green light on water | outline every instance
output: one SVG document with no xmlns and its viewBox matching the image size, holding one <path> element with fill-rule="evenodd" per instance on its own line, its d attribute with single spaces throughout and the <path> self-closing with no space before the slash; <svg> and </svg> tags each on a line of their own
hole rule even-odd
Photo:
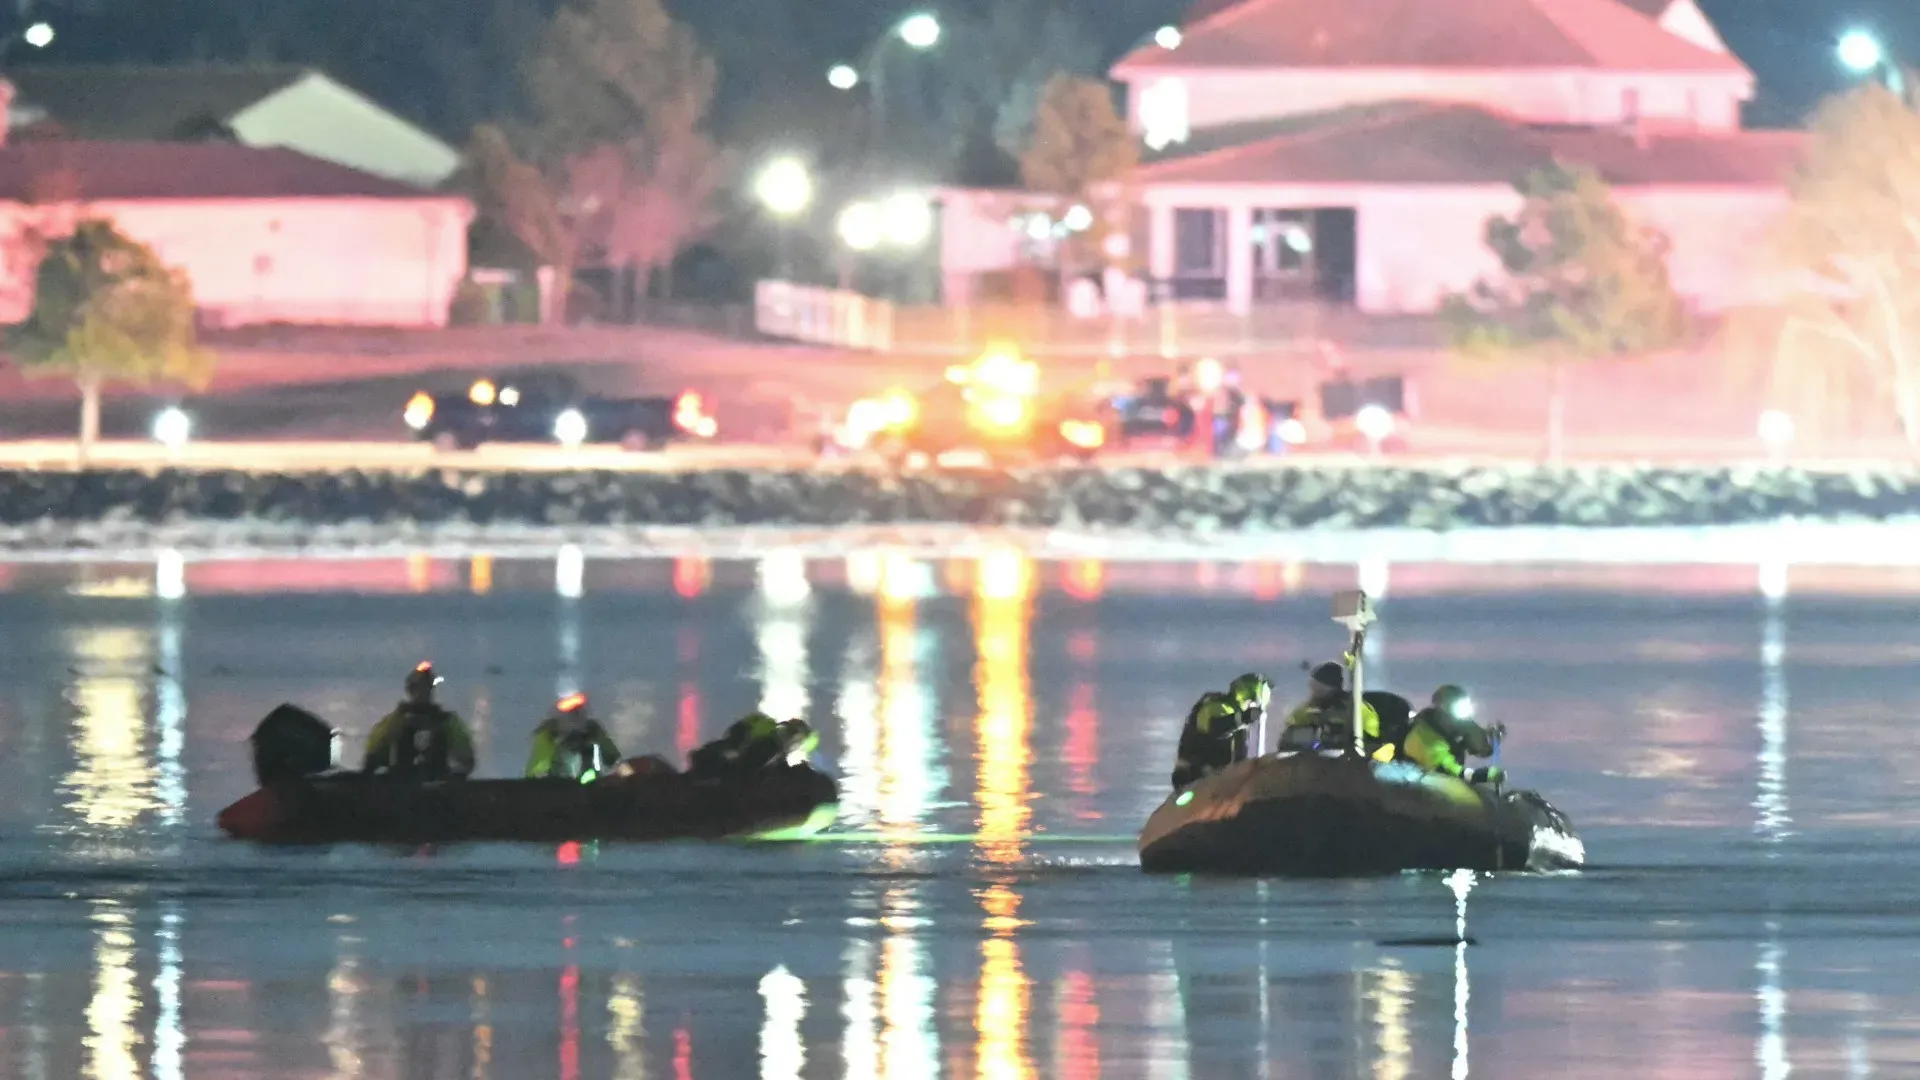
<svg viewBox="0 0 1920 1080">
<path fill-rule="evenodd" d="M 1192 802 L 1195 794 L 1191 791 L 1182 792 L 1175 800 L 1176 807 L 1183 807 Z"/>
</svg>

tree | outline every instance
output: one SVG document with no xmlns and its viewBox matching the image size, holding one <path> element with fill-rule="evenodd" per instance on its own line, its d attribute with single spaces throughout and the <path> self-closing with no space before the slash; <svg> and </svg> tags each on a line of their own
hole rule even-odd
<svg viewBox="0 0 1920 1080">
<path fill-rule="evenodd" d="M 523 70 L 529 112 L 515 132 L 525 152 L 516 156 L 507 140 L 487 134 L 494 169 L 479 172 L 507 184 L 490 201 L 505 214 L 510 229 L 554 269 L 558 295 L 564 299 L 581 258 L 591 255 L 640 275 L 665 265 L 714 224 L 709 208 L 726 160 L 705 129 L 717 77 L 715 65 L 691 30 L 673 19 L 659 0 L 582 0 L 559 11 Z"/>
<path fill-rule="evenodd" d="M 1020 159 L 1022 182 L 1029 191 L 1055 195 L 1061 200 L 1085 205 L 1094 213 L 1094 226 L 1078 234 L 1069 252 L 1075 262 L 1098 262 L 1106 236 L 1130 230 L 1126 187 L 1139 160 L 1139 146 L 1124 119 L 1117 114 L 1111 92 L 1102 80 L 1059 75 L 1046 83 L 1035 108 L 1031 135 Z"/>
<path fill-rule="evenodd" d="M 1889 406 L 1909 444 L 1920 444 L 1920 111 L 1876 83 L 1831 101 L 1816 114 L 1803 167 L 1791 185 L 1791 201 L 1777 231 L 1775 249 L 1788 286 L 1787 314 L 1775 353 L 1776 378 L 1783 384 L 1829 383 L 1861 385 L 1880 408 Z"/>
<path fill-rule="evenodd" d="M 1665 237 L 1635 224 L 1615 200 L 1608 185 L 1590 168 L 1553 165 L 1527 173 L 1514 184 L 1524 203 L 1515 217 L 1489 219 L 1484 240 L 1502 266 L 1502 276 L 1479 281 L 1468 293 L 1447 297 L 1442 311 L 1455 347 L 1466 353 L 1549 365 L 1552 373 L 1548 410 L 1548 456 L 1556 461 L 1562 454 L 1567 366 L 1603 357 L 1639 354 L 1673 346 L 1687 334 L 1685 311 L 1668 278 Z"/>
<path fill-rule="evenodd" d="M 478 213 L 510 232 L 555 278 L 542 293 L 542 322 L 561 322 L 589 226 L 596 220 L 597 205 L 583 189 L 582 171 L 574 161 L 564 161 L 549 172 L 518 156 L 502 129 L 485 124 L 476 130 L 468 154 L 468 173 L 478 199 Z"/>
<path fill-rule="evenodd" d="M 82 461 L 98 437 L 100 391 L 107 381 L 145 383 L 168 379 L 200 388 L 212 374 L 213 357 L 196 344 L 194 305 L 189 285 L 182 272 L 165 266 L 153 249 L 120 233 L 110 221 L 92 219 L 80 222 L 71 235 L 50 242 L 37 270 L 34 306 L 26 321 L 10 330 L 10 348 L 15 359 L 28 374 L 59 374 L 73 378 L 83 395 L 79 442 Z"/>
</svg>

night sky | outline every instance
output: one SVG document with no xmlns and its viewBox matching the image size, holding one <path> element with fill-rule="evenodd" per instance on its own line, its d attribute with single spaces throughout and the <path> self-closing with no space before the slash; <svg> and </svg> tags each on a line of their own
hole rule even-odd
<svg viewBox="0 0 1920 1080">
<path fill-rule="evenodd" d="M 133 0 L 39 0 L 32 16 L 57 21 L 61 37 L 37 62 L 145 62 L 282 60 L 317 65 L 456 140 L 474 123 L 511 107 L 516 53 L 539 26 L 555 0 Z M 815 129 L 849 104 L 824 86 L 827 66 L 855 55 L 913 6 L 898 0 L 668 0 L 669 6 L 698 29 L 720 62 L 724 80 L 718 118 L 723 134 L 745 143 L 762 142 L 773 133 Z M 1920 59 L 1920 0 L 1700 0 L 1731 46 L 1758 74 L 1763 89 L 1753 117 L 1768 124 L 1791 123 L 1823 95 L 1844 85 L 1833 59 L 1833 41 L 1847 25 L 1865 25 L 1880 32 L 1894 52 Z M 1176 20 L 1189 0 L 943 0 L 932 7 L 952 18 L 983 15 L 995 2 L 1057 6 L 1078 18 L 1101 55 L 1114 58 L 1162 23 Z M 946 78 L 939 65 L 966 64 L 970 57 L 947 55 L 928 64 L 931 78 Z"/>
</svg>

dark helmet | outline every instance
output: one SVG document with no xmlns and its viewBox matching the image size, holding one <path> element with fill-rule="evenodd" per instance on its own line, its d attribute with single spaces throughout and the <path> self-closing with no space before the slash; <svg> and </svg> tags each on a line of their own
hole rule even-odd
<svg viewBox="0 0 1920 1080">
<path fill-rule="evenodd" d="M 422 660 L 408 675 L 405 681 L 405 693 L 408 700 L 417 703 L 426 703 L 431 701 L 434 688 L 443 681 L 435 672 L 430 662 Z"/>
<path fill-rule="evenodd" d="M 1261 675 L 1248 673 L 1235 678 L 1229 686 L 1229 694 L 1237 704 L 1243 707 L 1255 707 L 1263 709 L 1270 704 L 1272 690 L 1271 683 Z"/>
<path fill-rule="evenodd" d="M 1310 677 L 1312 682 L 1333 690 L 1341 690 L 1345 688 L 1344 669 L 1338 662 L 1325 662 L 1312 669 Z"/>
<path fill-rule="evenodd" d="M 1431 700 L 1433 707 L 1450 719 L 1463 721 L 1472 720 L 1474 716 L 1474 703 L 1465 689 L 1454 684 L 1446 684 L 1435 690 Z"/>
</svg>

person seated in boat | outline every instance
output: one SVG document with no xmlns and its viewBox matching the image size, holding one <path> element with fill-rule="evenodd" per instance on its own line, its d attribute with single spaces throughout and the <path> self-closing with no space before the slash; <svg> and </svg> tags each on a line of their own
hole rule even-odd
<svg viewBox="0 0 1920 1080">
<path fill-rule="evenodd" d="M 780 722 L 760 711 L 738 720 L 720 737 L 695 750 L 690 756 L 690 773 L 706 776 L 739 776 L 754 773 L 778 764 L 792 764 L 796 758 L 803 760 L 818 744 L 818 736 L 802 720 Z"/>
<path fill-rule="evenodd" d="M 1346 689 L 1344 668 L 1337 662 L 1326 662 L 1312 669 L 1309 678 L 1309 699 L 1289 713 L 1280 741 L 1281 749 L 1309 749 L 1318 745 L 1345 745 L 1350 736 L 1352 717 L 1351 696 Z M 1372 705 L 1362 701 L 1361 706 L 1362 727 L 1371 754 L 1380 737 L 1379 715 Z"/>
<path fill-rule="evenodd" d="M 1499 784 L 1504 778 L 1504 772 L 1498 765 L 1468 770 L 1462 761 L 1469 757 L 1488 757 L 1493 754 L 1495 743 L 1505 735 L 1504 726 L 1484 727 L 1475 721 L 1472 699 L 1463 688 L 1448 683 L 1433 692 L 1430 705 L 1415 714 L 1404 742 L 1401 755 L 1430 771 L 1479 784 L 1486 783 Z"/>
<path fill-rule="evenodd" d="M 368 736 L 362 771 L 422 779 L 444 779 L 470 776 L 474 766 L 474 752 L 471 734 L 461 717 L 435 702 L 435 689 L 443 680 L 437 676 L 431 664 L 423 661 L 408 674 L 404 687 L 405 697 L 395 710 L 378 722 Z"/>
<path fill-rule="evenodd" d="M 1231 694 L 1210 691 L 1202 695 L 1190 710 L 1181 730 L 1171 782 L 1176 791 L 1186 787 L 1245 758 L 1247 754 L 1248 715 Z"/>
<path fill-rule="evenodd" d="M 590 715 L 587 695 L 575 692 L 558 700 L 551 715 L 536 728 L 525 775 L 530 778 L 555 777 L 589 782 L 613 770 L 620 761 L 620 752 L 601 723 Z"/>
<path fill-rule="evenodd" d="M 1271 704 L 1272 686 L 1270 681 L 1256 673 L 1246 673 L 1234 679 L 1229 685 L 1228 696 L 1240 711 L 1245 725 L 1249 729 L 1256 728 L 1265 716 Z"/>
</svg>

